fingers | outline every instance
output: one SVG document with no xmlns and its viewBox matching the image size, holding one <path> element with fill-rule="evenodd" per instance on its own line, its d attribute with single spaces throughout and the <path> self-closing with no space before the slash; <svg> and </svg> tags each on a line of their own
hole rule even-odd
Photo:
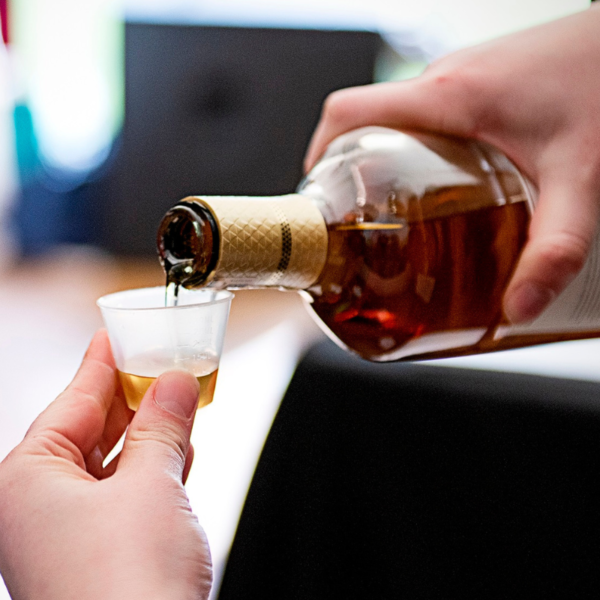
<svg viewBox="0 0 600 600">
<path fill-rule="evenodd" d="M 320 121 L 310 142 L 305 161 L 305 171 L 311 169 L 333 139 L 346 132 L 364 126 L 382 126 L 394 128 L 420 129 L 470 137 L 476 128 L 475 123 L 476 112 L 474 108 L 467 110 L 466 103 L 471 96 L 468 92 L 474 85 L 472 81 L 458 71 L 441 74 L 436 68 L 418 78 L 400 82 L 393 82 L 350 88 L 334 92 L 325 101 Z"/>
<path fill-rule="evenodd" d="M 119 389 L 107 417 L 104 431 L 98 445 L 99 450 L 104 458 L 112 451 L 114 447 L 121 438 L 129 425 L 135 413 L 133 410 L 128 407 L 124 399 L 121 395 L 121 390 Z"/>
<path fill-rule="evenodd" d="M 66 389 L 34 422 L 27 435 L 29 439 L 39 436 L 51 437 L 54 441 L 63 444 L 66 450 L 80 451 L 83 456 L 90 454 L 100 441 L 104 432 L 107 416 L 111 408 L 117 387 L 117 375 L 106 331 L 101 329 L 95 335 L 88 349 L 80 367 L 72 382 Z"/>
<path fill-rule="evenodd" d="M 529 240 L 525 247 L 504 298 L 504 310 L 507 317 L 513 323 L 525 322 L 537 317 L 565 288 L 583 267 L 593 240 L 599 215 L 598 202 L 593 191 L 565 177 L 563 181 L 547 181 L 541 192 L 539 202 L 532 218 Z"/>
<path fill-rule="evenodd" d="M 186 467 L 186 459 L 190 445 L 190 437 L 199 397 L 199 385 L 197 379 L 189 373 L 182 371 L 170 371 L 160 376 L 147 392 L 127 432 L 117 471 L 133 469 L 139 471 L 171 472 L 179 481 L 183 481 L 185 470 L 190 471 L 192 454 L 189 458 L 189 463 Z"/>
</svg>

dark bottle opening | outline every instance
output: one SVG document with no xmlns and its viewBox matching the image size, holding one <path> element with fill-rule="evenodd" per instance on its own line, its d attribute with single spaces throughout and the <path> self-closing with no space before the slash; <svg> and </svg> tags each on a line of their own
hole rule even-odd
<svg viewBox="0 0 600 600">
<path fill-rule="evenodd" d="M 188 288 L 198 287 L 206 283 L 217 264 L 219 257 L 219 232 L 218 227 L 211 213 L 201 205 L 195 202 L 183 201 L 176 205 L 166 213 L 159 227 L 157 238 L 157 247 L 161 263 L 167 275 L 167 284 L 172 283 Z"/>
</svg>

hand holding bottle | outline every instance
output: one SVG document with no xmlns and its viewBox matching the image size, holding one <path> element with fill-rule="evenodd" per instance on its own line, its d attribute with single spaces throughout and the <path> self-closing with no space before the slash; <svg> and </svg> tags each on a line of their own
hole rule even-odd
<svg viewBox="0 0 600 600">
<path fill-rule="evenodd" d="M 526 321 L 538 315 L 566 286 L 581 268 L 588 254 L 600 214 L 600 122 L 597 109 L 600 92 L 600 71 L 597 58 L 600 53 L 600 7 L 593 7 L 586 11 L 452 54 L 432 64 L 422 76 L 409 81 L 379 84 L 337 91 L 328 98 L 306 158 L 306 170 L 312 167 L 329 142 L 344 132 L 366 125 L 377 125 L 401 129 L 425 130 L 451 135 L 475 138 L 492 144 L 509 156 L 540 190 L 539 202 L 530 225 L 529 238 L 505 295 L 504 306 L 507 316 L 514 322 Z"/>
<path fill-rule="evenodd" d="M 73 382 L 32 425 L 24 440 L 0 465 L 0 570 L 14 600 L 124 599 L 181 598 L 208 598 L 211 581 L 211 559 L 205 535 L 190 508 L 183 484 L 189 472 L 193 453 L 189 439 L 198 399 L 198 383 L 192 375 L 174 371 L 164 374 L 151 387 L 135 416 L 118 392 L 116 371 L 105 331 L 97 333 Z M 120 455 L 104 468 L 103 462 L 127 428 L 126 440 Z"/>
</svg>

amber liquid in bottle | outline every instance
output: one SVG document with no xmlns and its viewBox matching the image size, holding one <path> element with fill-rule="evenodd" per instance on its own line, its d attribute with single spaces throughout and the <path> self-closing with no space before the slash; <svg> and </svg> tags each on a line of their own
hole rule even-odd
<svg viewBox="0 0 600 600">
<path fill-rule="evenodd" d="M 329 225 L 329 245 L 327 263 L 316 285 L 308 290 L 313 299 L 312 308 L 334 334 L 346 345 L 365 358 L 376 360 L 392 355 L 397 359 L 402 359 L 402 348 L 408 343 L 432 334 L 463 331 L 480 331 L 498 323 L 502 318 L 502 295 L 526 238 L 528 210 L 524 201 L 510 205 L 491 207 L 413 223 L 384 227 L 375 223 Z M 419 353 L 418 347 L 411 350 L 411 354 Z"/>
<path fill-rule="evenodd" d="M 578 332 L 574 334 L 530 334 L 495 339 L 494 334 L 498 325 L 507 324 L 502 311 L 503 296 L 527 236 L 529 212 L 525 201 L 509 205 L 497 206 L 397 226 L 373 223 L 330 225 L 327 263 L 317 283 L 308 290 L 312 300 L 312 309 L 343 344 L 365 358 L 372 360 L 426 359 L 480 353 L 574 338 L 596 337 L 598 332 Z M 465 339 L 463 352 L 454 340 L 446 349 L 447 334 Z"/>
</svg>

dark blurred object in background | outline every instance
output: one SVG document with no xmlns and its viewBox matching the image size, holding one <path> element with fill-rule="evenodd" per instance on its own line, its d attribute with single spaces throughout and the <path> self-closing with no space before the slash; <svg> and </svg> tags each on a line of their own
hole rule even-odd
<svg viewBox="0 0 600 600">
<path fill-rule="evenodd" d="M 379 35 L 368 31 L 319 30 L 229 27 L 131 22 L 125 24 L 125 124 L 105 163 L 88 173 L 51 168 L 41 160 L 31 113 L 26 105 L 16 106 L 15 122 L 21 190 L 13 220 L 23 255 L 41 254 L 60 244 L 78 244 L 98 246 L 118 255 L 155 255 L 155 234 L 163 213 L 182 197 L 192 194 L 272 195 L 293 192 L 301 178 L 304 153 L 319 116 L 324 98 L 334 89 L 372 83 L 377 56 L 383 43 Z"/>
<path fill-rule="evenodd" d="M 600 587 L 600 523 L 596 480 L 600 464 L 600 412 L 597 383 L 547 377 L 403 363 L 375 364 L 358 360 L 326 341 L 312 349 L 297 368 L 267 439 L 243 509 L 219 595 L 220 600 L 444 599 L 597 598 Z"/>
<path fill-rule="evenodd" d="M 326 95 L 335 89 L 372 82 L 375 62 L 381 43 L 380 37 L 373 32 L 166 25 L 162 24 L 128 23 L 126 27 L 125 76 L 125 120 L 120 147 L 115 155 L 110 194 L 102 201 L 107 211 L 102 245 L 118 254 L 154 254 L 157 225 L 164 212 L 178 200 L 190 194 L 238 195 L 269 195 L 293 192 L 302 175 L 302 159 Z"/>
</svg>

